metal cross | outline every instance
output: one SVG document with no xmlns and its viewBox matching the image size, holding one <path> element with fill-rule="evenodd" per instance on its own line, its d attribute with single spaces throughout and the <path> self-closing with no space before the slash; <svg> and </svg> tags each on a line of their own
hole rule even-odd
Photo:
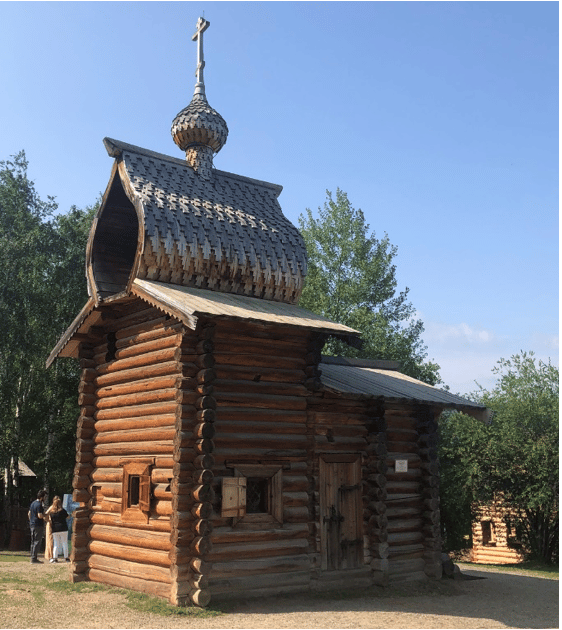
<svg viewBox="0 0 562 630">
<path fill-rule="evenodd" d="M 210 22 L 201 17 L 200 17 L 197 22 L 195 34 L 192 37 L 192 41 L 197 41 L 198 48 L 197 49 L 197 58 L 196 81 L 195 91 L 194 94 L 201 94 L 205 96 L 203 70 L 205 65 L 203 53 L 203 32 L 209 27 Z"/>
</svg>

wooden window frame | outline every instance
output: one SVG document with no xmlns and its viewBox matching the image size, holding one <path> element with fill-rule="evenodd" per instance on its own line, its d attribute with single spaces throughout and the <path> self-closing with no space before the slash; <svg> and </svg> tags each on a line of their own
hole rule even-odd
<svg viewBox="0 0 562 630">
<path fill-rule="evenodd" d="M 494 521 L 491 519 L 486 519 L 481 521 L 482 541 L 482 546 L 497 546 L 496 529 Z M 489 536 L 490 537 L 486 536 L 486 541 L 484 540 L 485 536 L 485 532 L 484 531 L 486 526 L 489 526 Z"/>
<path fill-rule="evenodd" d="M 128 522 L 149 523 L 151 499 L 152 495 L 151 488 L 151 475 L 152 461 L 132 461 L 122 462 L 123 469 L 122 488 L 121 521 Z M 139 499 L 138 504 L 130 505 L 130 484 L 133 477 L 139 477 Z"/>
<path fill-rule="evenodd" d="M 283 525 L 283 491 L 282 487 L 283 481 L 282 466 L 278 465 L 244 464 L 234 464 L 233 469 L 233 477 L 222 477 L 222 498 L 221 517 L 233 519 L 233 525 L 241 525 L 253 527 L 277 527 Z M 246 482 L 247 478 L 259 478 L 268 480 L 268 513 L 246 513 Z"/>
</svg>

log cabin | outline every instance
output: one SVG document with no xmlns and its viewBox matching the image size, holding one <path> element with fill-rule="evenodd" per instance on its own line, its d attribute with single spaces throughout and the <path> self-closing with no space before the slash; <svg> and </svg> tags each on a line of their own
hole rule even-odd
<svg viewBox="0 0 562 630">
<path fill-rule="evenodd" d="M 92 226 L 85 256 L 89 300 L 53 350 L 47 364 L 59 357 L 74 357 L 81 367 L 73 497 L 78 502 L 73 529 L 71 579 L 100 582 L 165 597 L 174 605 L 206 605 L 214 599 L 435 578 L 441 575 L 436 417 L 446 407 L 477 415 L 487 412 L 483 407 L 400 374 L 397 363 L 322 357 L 322 347 L 331 335 L 357 346 L 360 333 L 297 306 L 306 273 L 306 252 L 301 234 L 283 215 L 278 200 L 281 186 L 215 169 L 212 161 L 229 134 L 225 121 L 207 102 L 203 77 L 202 37 L 209 23 L 200 18 L 194 38 L 198 45 L 197 81 L 192 102 L 174 118 L 171 136 L 187 157 L 180 160 L 106 137 L 104 145 L 114 161 L 109 183 Z"/>
<path fill-rule="evenodd" d="M 472 562 L 488 564 L 514 564 L 523 562 L 525 558 L 525 549 L 517 537 L 516 524 L 521 518 L 517 511 L 504 505 L 499 497 L 487 504 L 480 504 L 474 507 L 474 519 L 472 525 L 472 547 L 470 557 Z"/>
</svg>

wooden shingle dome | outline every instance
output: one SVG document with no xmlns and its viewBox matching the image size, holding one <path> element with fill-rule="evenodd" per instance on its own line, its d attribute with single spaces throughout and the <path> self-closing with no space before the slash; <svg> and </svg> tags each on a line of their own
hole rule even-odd
<svg viewBox="0 0 562 630">
<path fill-rule="evenodd" d="M 173 158 L 109 138 L 103 140 L 110 156 L 116 159 L 109 184 L 91 230 L 87 251 L 87 273 L 89 294 L 97 304 L 118 294 L 130 291 L 135 278 L 237 294 L 293 304 L 298 302 L 306 273 L 306 254 L 304 242 L 297 229 L 284 217 L 277 199 L 282 190 L 281 186 L 217 170 L 213 166 L 212 157 L 225 143 L 228 131 L 225 121 L 207 102 L 203 82 L 202 35 L 209 23 L 200 19 L 196 35 L 199 51 L 195 92 L 191 103 L 177 115 L 172 124 L 172 135 L 179 147 L 186 152 L 186 159 Z"/>
</svg>

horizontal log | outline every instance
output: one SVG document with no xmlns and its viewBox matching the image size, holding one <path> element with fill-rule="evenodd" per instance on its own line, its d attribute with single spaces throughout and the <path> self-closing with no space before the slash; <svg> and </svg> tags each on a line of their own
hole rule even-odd
<svg viewBox="0 0 562 630">
<path fill-rule="evenodd" d="M 308 521 L 309 517 L 308 507 L 283 507 L 283 521 L 289 523 L 294 523 Z"/>
<path fill-rule="evenodd" d="M 170 583 L 146 579 L 141 576 L 131 576 L 127 574 L 108 571 L 92 567 L 89 572 L 89 580 L 99 583 L 111 585 L 117 587 L 145 593 L 153 596 L 165 598 L 169 597 L 170 593 Z"/>
<path fill-rule="evenodd" d="M 341 425 L 347 425 L 364 426 L 369 419 L 369 417 L 362 412 L 364 411 L 355 409 L 355 413 L 350 413 L 343 411 L 339 412 L 311 411 L 310 413 L 316 424 L 326 425 L 327 427 Z"/>
<path fill-rule="evenodd" d="M 218 407 L 244 407 L 270 409 L 295 410 L 306 411 L 306 399 L 298 396 L 255 394 L 246 394 L 228 393 L 217 390 L 215 397 Z"/>
<path fill-rule="evenodd" d="M 135 380 L 122 383 L 108 385 L 97 390 L 97 396 L 100 398 L 115 397 L 130 394 L 135 394 L 158 390 L 173 388 L 177 387 L 178 380 L 184 381 L 176 374 L 169 374 L 163 376 L 148 378 L 144 378 L 141 380 Z"/>
<path fill-rule="evenodd" d="M 265 580 L 267 574 L 285 574 L 289 576 L 294 572 L 303 571 L 310 571 L 311 565 L 311 561 L 308 554 L 303 552 L 292 556 L 283 556 L 245 560 L 218 562 L 214 562 L 212 566 L 211 586 L 216 579 L 225 578 L 233 579 L 252 575 L 259 576 L 260 580 Z"/>
<path fill-rule="evenodd" d="M 222 545 L 229 545 L 236 547 L 245 543 L 255 543 L 269 541 L 274 536 L 276 540 L 307 538 L 309 534 L 308 523 L 288 524 L 284 523 L 282 528 L 250 531 L 233 529 L 229 526 L 214 528 L 210 538 L 216 551 Z"/>
<path fill-rule="evenodd" d="M 169 402 L 164 402 L 108 409 L 100 409 L 95 412 L 95 416 L 97 420 L 101 420 L 149 416 L 161 414 L 175 414 L 177 405 L 173 400 Z"/>
<path fill-rule="evenodd" d="M 411 544 L 420 540 L 424 540 L 425 536 L 423 532 L 419 531 L 414 531 L 410 532 L 404 532 L 388 533 L 388 542 L 390 546 L 397 546 L 403 544 Z"/>
<path fill-rule="evenodd" d="M 141 391 L 134 393 L 116 396 L 111 396 L 96 400 L 96 408 L 99 410 L 120 408 L 135 405 L 142 405 L 176 400 L 179 391 L 174 387 L 171 388 L 148 391 Z"/>
<path fill-rule="evenodd" d="M 153 495 L 156 499 L 160 499 L 170 501 L 172 500 L 172 494 L 170 486 L 170 483 L 163 483 L 157 484 L 152 485 L 152 491 Z"/>
<path fill-rule="evenodd" d="M 163 314 L 160 310 L 153 307 L 139 311 L 138 303 L 127 316 L 127 319 L 120 317 L 105 326 L 106 329 L 113 329 L 117 341 L 140 334 L 160 329 L 163 327 L 171 327 L 178 323 L 177 320 L 170 319 L 168 315 Z"/>
<path fill-rule="evenodd" d="M 256 341 L 256 339 L 248 340 L 239 340 L 238 335 L 233 336 L 230 340 L 220 339 L 215 339 L 214 346 L 214 351 L 219 354 L 226 354 L 233 353 L 243 355 L 271 356 L 269 355 L 281 356 L 285 358 L 298 359 L 304 359 L 305 349 L 296 345 L 292 345 L 278 341 L 278 342 L 270 340 Z"/>
<path fill-rule="evenodd" d="M 182 367 L 179 361 L 173 360 L 173 361 L 151 364 L 136 368 L 126 369 L 101 375 L 96 378 L 96 384 L 99 388 L 118 385 L 136 381 L 171 376 L 180 376 Z"/>
<path fill-rule="evenodd" d="M 94 440 L 96 445 L 107 444 L 114 444 L 124 442 L 130 442 L 169 441 L 170 445 L 176 434 L 176 430 L 174 426 L 168 426 L 152 428 L 140 428 L 128 430 L 111 431 L 107 431 L 97 434 Z M 190 432 L 189 437 L 193 436 Z"/>
<path fill-rule="evenodd" d="M 235 547 L 228 545 L 217 545 L 213 542 L 213 548 L 207 559 L 212 563 L 221 562 L 247 560 L 258 558 L 274 558 L 278 559 L 281 556 L 293 556 L 301 554 L 307 555 L 309 548 L 309 544 L 307 539 L 303 538 L 280 540 L 274 538 L 267 541 L 252 543 L 245 543 Z"/>
<path fill-rule="evenodd" d="M 420 531 L 424 525 L 424 519 L 420 518 L 401 518 L 393 518 L 389 520 L 387 529 L 389 533 L 395 532 L 410 531 Z"/>
<path fill-rule="evenodd" d="M 303 369 L 279 369 L 275 367 L 257 366 L 249 366 L 227 365 L 219 363 L 215 365 L 216 378 L 220 380 L 226 379 L 233 380 L 245 380 L 253 382 L 257 379 L 261 382 L 302 383 L 305 379 L 305 375 Z"/>
<path fill-rule="evenodd" d="M 98 554 L 102 556 L 118 559 L 126 559 L 131 562 L 138 563 L 145 565 L 156 565 L 162 567 L 170 567 L 170 561 L 167 552 L 153 549 L 140 548 L 136 546 L 121 544 L 117 544 L 100 540 L 91 540 L 89 544 L 89 549 L 92 554 Z"/>
<path fill-rule="evenodd" d="M 232 332 L 236 333 L 237 338 L 244 341 L 255 342 L 258 340 L 266 340 L 270 342 L 277 341 L 301 347 L 308 347 L 308 341 L 311 336 L 311 331 L 281 325 L 275 326 L 269 323 L 264 323 L 240 321 L 228 319 L 218 319 L 214 321 L 216 325 L 214 329 L 214 340 L 216 344 L 222 341 L 228 342 L 232 337 Z"/>
<path fill-rule="evenodd" d="M 118 468 L 122 466 L 123 457 L 119 456 L 115 456 L 110 455 L 106 456 L 101 456 L 95 457 L 91 463 L 96 468 Z M 155 461 L 155 465 L 158 467 L 173 467 L 173 460 L 170 466 L 158 464 L 157 462 L 163 460 L 159 456 Z"/>
<path fill-rule="evenodd" d="M 172 347 L 143 354 L 102 364 L 97 367 L 98 374 L 103 375 L 117 372 L 128 369 L 154 365 L 156 363 L 162 363 L 172 361 L 180 362 L 181 356 L 181 349 Z"/>
<path fill-rule="evenodd" d="M 391 504 L 388 505 L 386 512 L 388 518 L 395 518 L 393 517 L 402 518 L 412 516 L 419 517 L 423 509 L 421 505 L 417 507 L 413 507 L 407 506 L 406 507 L 400 506 L 396 507 Z"/>
<path fill-rule="evenodd" d="M 89 535 L 92 541 L 98 541 L 122 545 L 162 551 L 167 552 L 171 549 L 170 535 L 166 532 L 146 531 L 129 528 L 93 524 L 89 530 Z"/>
<path fill-rule="evenodd" d="M 171 501 L 163 499 L 158 499 L 153 502 L 152 509 L 157 515 L 162 516 L 169 516 L 173 513 Z"/>
<path fill-rule="evenodd" d="M 92 524 L 108 525 L 126 529 L 133 528 L 137 530 L 148 531 L 169 532 L 171 528 L 170 519 L 164 516 L 157 517 L 151 516 L 149 523 L 124 523 L 121 519 L 121 514 L 111 514 L 93 511 L 91 518 Z"/>
<path fill-rule="evenodd" d="M 150 340 L 143 341 L 130 345 L 121 344 L 115 351 L 115 360 L 121 360 L 140 355 L 165 349 L 178 347 L 182 339 L 182 334 L 174 334 Z"/>
<path fill-rule="evenodd" d="M 144 455 L 155 455 L 165 453 L 170 453 L 173 449 L 173 445 L 171 441 L 153 441 L 151 442 L 127 442 L 108 444 L 98 444 L 94 449 L 94 455 L 99 456 L 109 454 L 117 454 L 125 456 Z"/>
<path fill-rule="evenodd" d="M 128 418 L 121 418 L 105 420 L 98 420 L 95 424 L 95 430 L 100 433 L 127 430 L 133 430 L 163 427 L 170 427 L 175 425 L 176 418 L 175 414 L 159 414 L 161 415 L 143 416 Z"/>
<path fill-rule="evenodd" d="M 116 331 L 116 347 L 121 348 L 148 341 L 164 337 L 173 336 L 183 332 L 184 327 L 183 323 L 178 322 L 174 323 L 164 320 L 153 320 L 149 328 L 141 329 L 135 333 L 131 334 L 131 329 L 125 329 L 125 331 Z M 181 341 L 183 344 L 183 334 Z"/>
<path fill-rule="evenodd" d="M 236 457 L 236 451 L 245 450 L 247 455 L 258 457 L 268 457 L 271 455 L 269 451 L 280 450 L 292 450 L 299 451 L 298 455 L 305 456 L 308 443 L 307 435 L 284 435 L 276 436 L 271 434 L 266 437 L 252 434 L 229 434 L 224 436 L 219 433 L 214 439 L 216 450 L 229 459 Z"/>
<path fill-rule="evenodd" d="M 155 307 L 142 308 L 146 305 L 138 301 L 132 302 L 129 308 L 121 310 L 118 315 L 109 319 L 104 325 L 105 330 L 116 331 L 116 335 L 126 336 L 133 333 L 131 331 L 138 332 L 144 330 L 150 330 L 156 325 L 170 319 Z"/>
<path fill-rule="evenodd" d="M 214 384 L 218 391 L 228 394 L 247 394 L 304 397 L 309 396 L 310 392 L 305 386 L 300 383 L 288 383 L 278 382 L 256 381 L 221 379 L 215 381 Z"/>
</svg>

